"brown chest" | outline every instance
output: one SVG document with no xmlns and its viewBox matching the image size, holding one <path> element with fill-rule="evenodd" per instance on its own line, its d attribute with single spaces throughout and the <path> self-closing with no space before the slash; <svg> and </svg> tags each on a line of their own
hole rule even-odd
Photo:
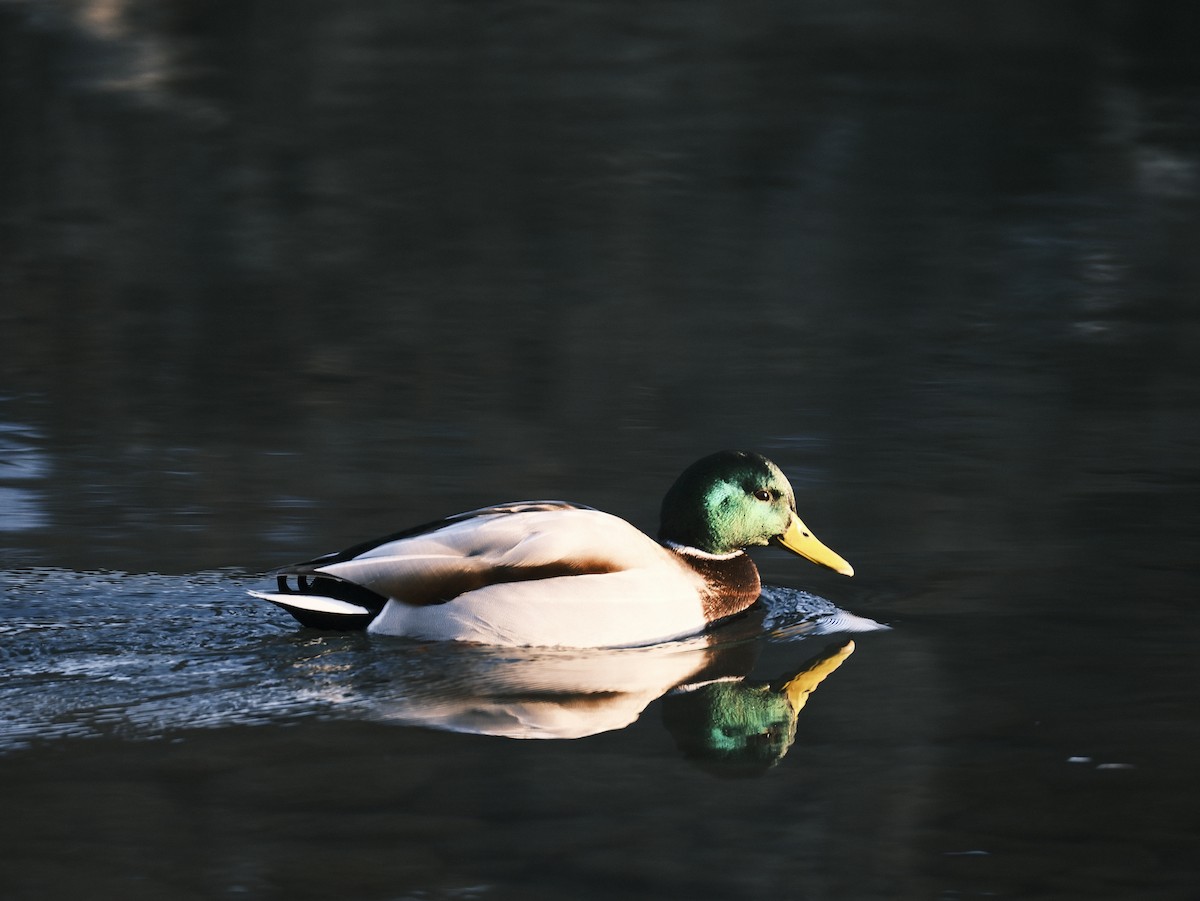
<svg viewBox="0 0 1200 901">
<path fill-rule="evenodd" d="M 713 622 L 744 611 L 757 600 L 761 592 L 761 583 L 757 569 L 750 557 L 743 552 L 730 557 L 711 557 L 680 553 L 679 559 L 704 580 L 705 588 L 702 594 L 703 611 L 706 619 Z"/>
</svg>

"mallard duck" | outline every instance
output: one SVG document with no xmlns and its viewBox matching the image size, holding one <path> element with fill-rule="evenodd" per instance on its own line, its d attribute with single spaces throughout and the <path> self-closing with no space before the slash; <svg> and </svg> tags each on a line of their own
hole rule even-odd
<svg viewBox="0 0 1200 901">
<path fill-rule="evenodd" d="M 797 515 L 793 489 L 780 469 L 761 454 L 724 450 L 688 466 L 664 496 L 657 542 L 619 517 L 588 507 L 559 501 L 517 502 L 462 513 L 279 570 L 277 591 L 252 593 L 284 608 L 304 625 L 431 640 L 455 640 L 510 646 L 615 647 L 647 645 L 695 634 L 752 606 L 760 594 L 760 575 L 744 549 L 773 543 L 845 575 L 853 575 L 852 566 L 814 537 Z"/>
</svg>

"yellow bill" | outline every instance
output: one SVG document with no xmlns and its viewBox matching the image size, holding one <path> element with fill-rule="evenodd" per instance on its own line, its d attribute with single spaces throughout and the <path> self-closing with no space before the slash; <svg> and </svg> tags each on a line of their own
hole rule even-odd
<svg viewBox="0 0 1200 901">
<path fill-rule="evenodd" d="M 785 548 L 815 563 L 825 566 L 850 577 L 854 574 L 853 567 L 839 555 L 827 547 L 816 538 L 799 518 L 793 512 L 787 529 L 784 534 L 775 539 Z"/>
<path fill-rule="evenodd" d="M 855 649 L 854 641 L 846 641 L 844 644 L 809 662 L 805 670 L 786 682 L 783 689 L 794 711 L 797 712 L 803 708 L 813 690 L 829 675 L 838 668 Z"/>
</svg>

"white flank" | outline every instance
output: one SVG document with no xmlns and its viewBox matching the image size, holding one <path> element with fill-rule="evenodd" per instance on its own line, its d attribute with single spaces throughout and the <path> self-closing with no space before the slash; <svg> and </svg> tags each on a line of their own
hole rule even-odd
<svg viewBox="0 0 1200 901">
<path fill-rule="evenodd" d="M 581 648 L 637 647 L 693 635 L 708 625 L 702 614 L 698 578 L 676 566 L 659 569 L 564 577 L 487 586 L 444 604 L 416 608 L 391 600 L 368 628 L 368 632 L 436 640 L 460 640 L 508 646 L 551 646 Z"/>
</svg>

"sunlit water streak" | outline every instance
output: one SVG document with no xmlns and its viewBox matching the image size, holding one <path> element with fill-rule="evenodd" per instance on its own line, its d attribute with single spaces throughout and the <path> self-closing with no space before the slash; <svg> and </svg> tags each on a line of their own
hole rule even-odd
<svg viewBox="0 0 1200 901">
<path fill-rule="evenodd" d="M 215 571 L 181 576 L 33 569 L 4 575 L 5 603 L 0 625 L 0 749 L 10 750 L 48 741 L 111 735 L 147 740 L 160 738 L 174 730 L 260 723 L 307 717 L 372 718 L 431 725 L 424 708 L 414 713 L 423 698 L 451 699 L 501 691 L 635 692 L 629 685 L 603 685 L 608 675 L 644 665 L 651 654 L 659 655 L 654 665 L 687 673 L 689 660 L 722 648 L 761 640 L 798 641 L 807 636 L 880 627 L 850 615 L 820 597 L 787 589 L 771 589 L 764 595 L 765 611 L 722 628 L 715 636 L 678 641 L 647 651 L 566 652 L 547 649 L 498 649 L 424 643 L 300 629 L 274 609 L 245 597 L 246 588 L 259 586 L 261 577 Z M 552 685 L 566 670 L 583 682 Z M 669 678 L 652 696 L 674 687 Z M 652 697 L 630 711 L 634 719 Z"/>
</svg>

